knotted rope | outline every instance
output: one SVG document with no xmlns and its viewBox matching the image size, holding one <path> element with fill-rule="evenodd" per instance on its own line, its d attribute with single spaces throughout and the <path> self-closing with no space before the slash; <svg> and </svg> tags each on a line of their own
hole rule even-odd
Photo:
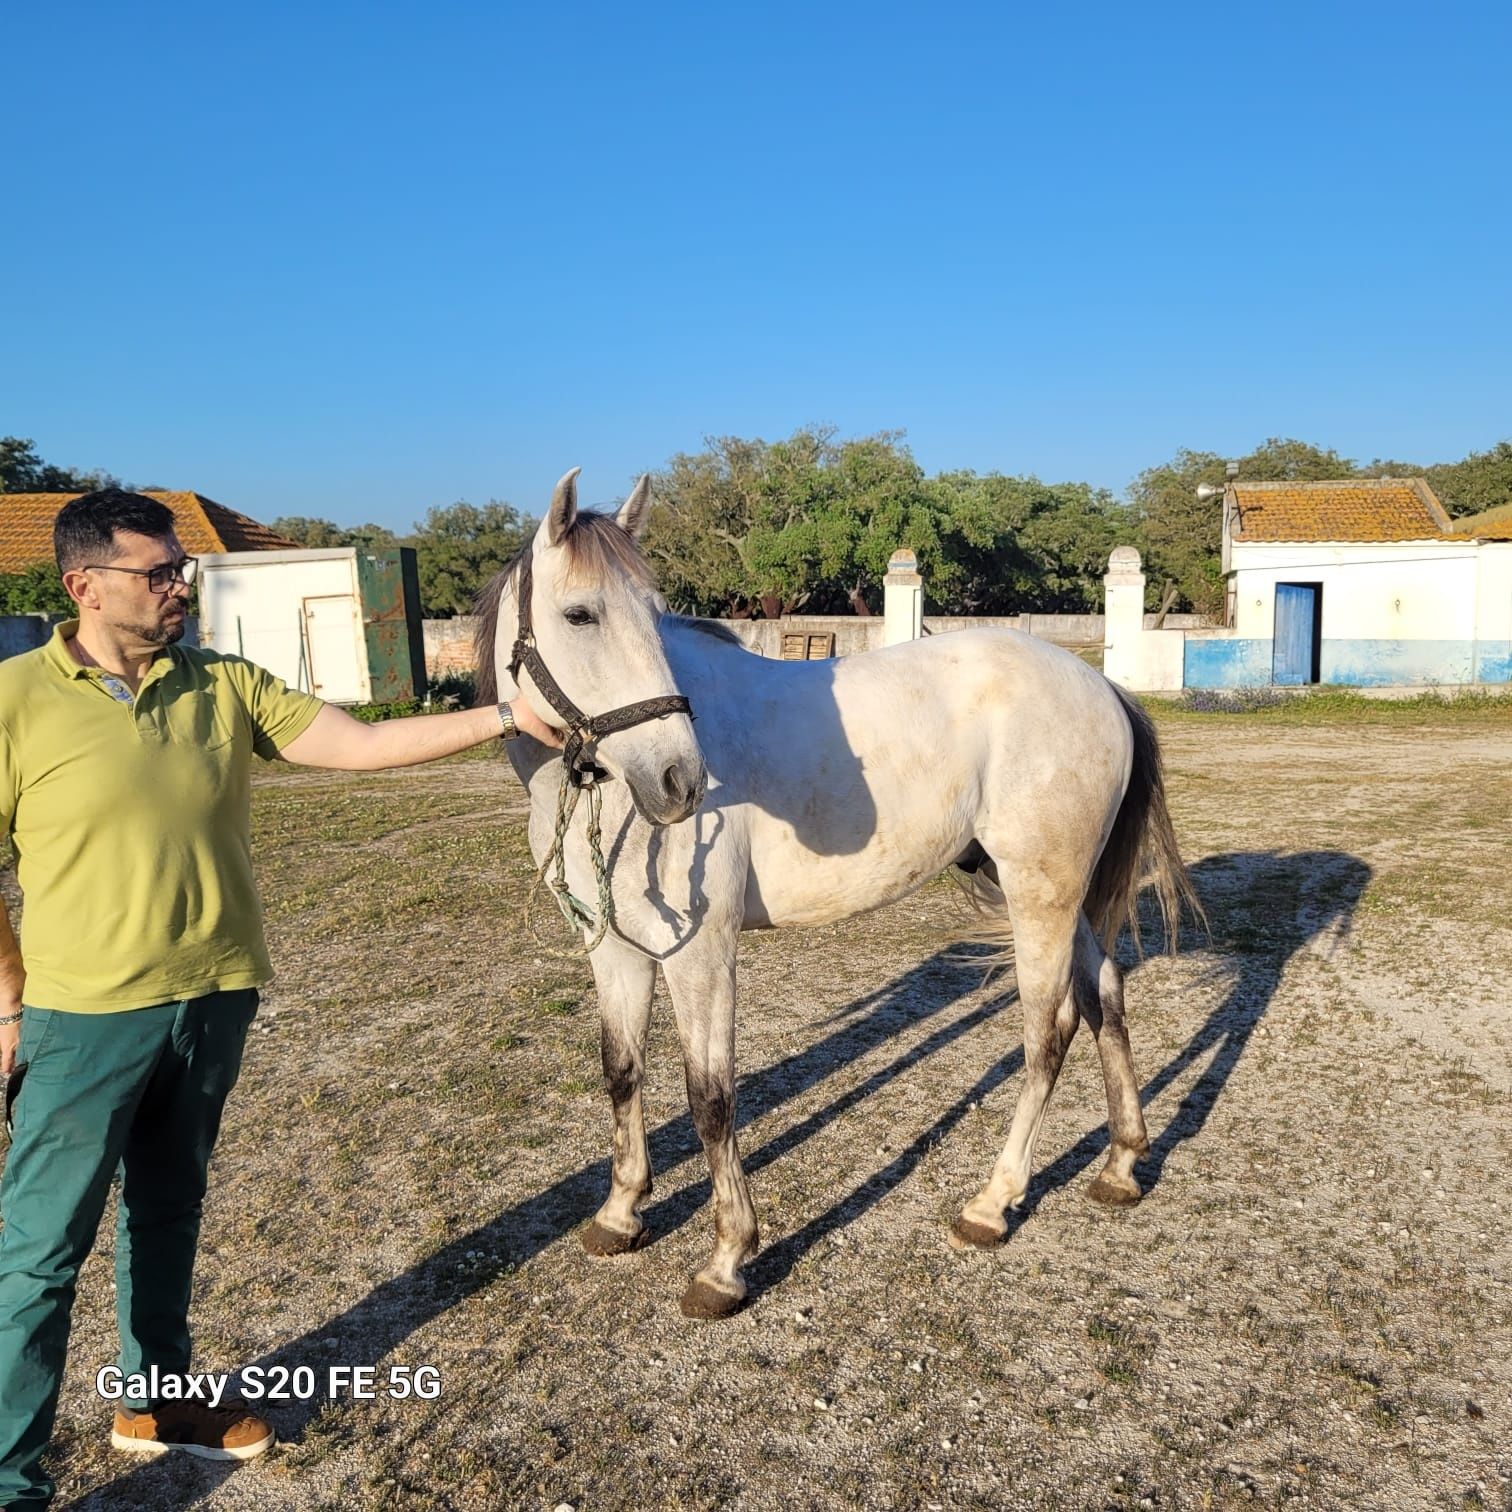
<svg viewBox="0 0 1512 1512">
<path fill-rule="evenodd" d="M 602 802 L 601 789 L 591 768 L 579 772 L 579 780 L 573 781 L 573 769 L 564 765 L 557 802 L 553 841 L 536 874 L 530 900 L 531 904 L 543 882 L 550 890 L 568 926 L 575 931 L 592 930 L 584 951 L 590 954 L 601 943 L 614 921 L 613 899 L 607 864 L 603 852 L 600 818 Z M 597 883 L 598 901 L 597 916 L 571 892 L 566 880 L 565 841 L 580 798 L 586 790 L 588 797 L 586 836 Z M 540 942 L 531 916 L 532 935 Z M 556 874 L 548 876 L 554 864 Z M 530 902 L 526 914 L 531 917 Z"/>
</svg>

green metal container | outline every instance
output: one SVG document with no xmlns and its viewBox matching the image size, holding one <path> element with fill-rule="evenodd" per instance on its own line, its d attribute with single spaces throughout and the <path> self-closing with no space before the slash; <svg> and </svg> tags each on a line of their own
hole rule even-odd
<svg viewBox="0 0 1512 1512">
<path fill-rule="evenodd" d="M 375 704 L 424 697 L 427 687 L 424 654 L 422 618 L 416 552 L 410 547 L 369 550 L 357 549 L 356 566 L 363 634 L 366 646 L 370 697 Z"/>
</svg>

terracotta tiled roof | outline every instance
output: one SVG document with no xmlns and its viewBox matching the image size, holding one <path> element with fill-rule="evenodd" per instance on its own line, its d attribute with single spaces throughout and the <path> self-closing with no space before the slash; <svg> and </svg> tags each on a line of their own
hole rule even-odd
<svg viewBox="0 0 1512 1512">
<path fill-rule="evenodd" d="M 1230 538 L 1236 542 L 1375 542 L 1437 539 L 1449 533 L 1452 524 L 1427 483 L 1422 478 L 1398 479 L 1384 478 L 1295 483 L 1238 481 L 1231 485 L 1231 497 L 1235 507 Z"/>
<path fill-rule="evenodd" d="M 173 513 L 178 536 L 189 554 L 297 548 L 298 543 L 283 537 L 252 519 L 193 492 L 147 490 L 146 495 L 166 505 Z M 64 505 L 80 495 L 73 493 L 0 493 L 0 573 L 13 573 L 53 558 L 52 529 L 55 518 Z"/>
<path fill-rule="evenodd" d="M 1478 514 L 1457 519 L 1453 523 L 1453 534 L 1457 537 L 1501 541 L 1512 541 L 1512 501 Z"/>
</svg>

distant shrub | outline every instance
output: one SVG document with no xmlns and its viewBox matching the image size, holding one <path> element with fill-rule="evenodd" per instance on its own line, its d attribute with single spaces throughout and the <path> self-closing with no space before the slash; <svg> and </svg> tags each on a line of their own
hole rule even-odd
<svg viewBox="0 0 1512 1512">
<path fill-rule="evenodd" d="M 1437 720 L 1488 717 L 1494 720 L 1512 719 L 1512 696 L 1487 689 L 1450 687 L 1430 689 L 1399 697 L 1369 697 L 1357 688 L 1324 685 L 1294 691 L 1268 686 L 1222 690 L 1186 690 L 1180 697 L 1169 700 L 1150 700 L 1145 703 L 1152 713 L 1254 715 L 1266 720 L 1312 725 L 1355 723 L 1382 724 L 1421 721 L 1426 717 Z"/>
<path fill-rule="evenodd" d="M 373 723 L 430 712 L 443 712 L 438 706 L 428 710 L 421 701 L 413 698 L 384 703 L 350 706 L 346 711 L 359 721 Z"/>
<path fill-rule="evenodd" d="M 1273 687 L 1261 686 L 1223 690 L 1205 689 L 1187 689 L 1177 704 L 1184 712 L 1231 714 L 1246 713 L 1283 706 L 1293 702 L 1297 695 L 1287 694 Z"/>
<path fill-rule="evenodd" d="M 476 699 L 476 680 L 471 672 L 462 673 L 452 672 L 430 680 L 429 691 L 433 703 L 440 702 L 449 707 L 471 707 Z"/>
</svg>

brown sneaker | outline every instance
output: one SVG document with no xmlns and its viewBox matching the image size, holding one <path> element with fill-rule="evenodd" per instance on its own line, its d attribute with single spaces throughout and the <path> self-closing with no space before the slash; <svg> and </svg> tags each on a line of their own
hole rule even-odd
<svg viewBox="0 0 1512 1512">
<path fill-rule="evenodd" d="M 268 1423 L 251 1412 L 244 1403 L 228 1401 L 217 1407 L 191 1400 L 162 1402 L 151 1410 L 134 1412 L 118 1408 L 115 1412 L 111 1440 L 114 1447 L 123 1451 L 156 1455 L 178 1450 L 213 1460 L 247 1460 L 263 1454 L 274 1442 L 274 1431 Z"/>
</svg>

